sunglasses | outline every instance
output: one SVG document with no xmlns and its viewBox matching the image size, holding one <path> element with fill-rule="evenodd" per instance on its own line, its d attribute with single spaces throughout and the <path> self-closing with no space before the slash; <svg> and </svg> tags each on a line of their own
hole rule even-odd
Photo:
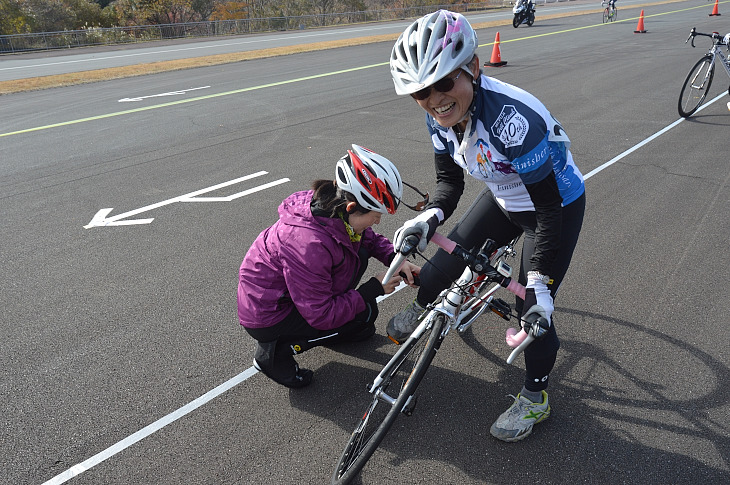
<svg viewBox="0 0 730 485">
<path fill-rule="evenodd" d="M 411 94 L 412 97 L 417 100 L 424 100 L 428 98 L 431 94 L 431 90 L 432 88 L 439 92 L 444 93 L 451 91 L 454 88 L 455 82 L 459 77 L 463 71 L 460 69 L 456 76 L 452 77 L 447 77 L 443 78 L 431 85 L 416 92 Z"/>
<path fill-rule="evenodd" d="M 404 181 L 402 181 L 403 184 L 418 193 L 423 199 L 419 201 L 414 205 L 410 205 L 401 199 L 400 202 L 401 203 L 410 209 L 418 212 L 424 210 L 429 201 L 429 194 L 421 192 L 418 188 Z"/>
</svg>

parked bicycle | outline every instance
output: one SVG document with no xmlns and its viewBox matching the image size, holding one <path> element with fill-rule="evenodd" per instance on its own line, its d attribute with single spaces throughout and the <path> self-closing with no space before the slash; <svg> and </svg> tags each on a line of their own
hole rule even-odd
<svg viewBox="0 0 730 485">
<path fill-rule="evenodd" d="M 607 0 L 609 1 L 604 1 L 600 4 L 604 7 L 603 16 L 603 23 L 612 22 L 617 19 L 617 8 L 615 5 L 615 0 Z"/>
<path fill-rule="evenodd" d="M 503 287 L 524 299 L 525 288 L 511 277 L 511 268 L 505 259 L 517 255 L 514 248 L 517 239 L 499 248 L 494 241 L 488 240 L 479 251 L 470 252 L 436 232 L 430 241 L 466 261 L 467 266 L 458 280 L 440 294 L 421 316 L 419 325 L 368 387 L 371 396 L 371 401 L 352 434 L 336 466 L 331 483 L 335 485 L 347 484 L 356 477 L 373 454 L 399 415 L 411 416 L 417 404 L 416 390 L 445 337 L 454 329 L 462 333 L 488 308 L 507 320 L 514 316 L 510 305 L 503 300 L 494 298 L 494 294 Z M 508 330 L 508 343 L 515 347 L 507 360 L 509 364 L 535 339 L 543 336 L 549 325 L 546 319 L 535 316 L 529 322 L 521 321 L 522 329 L 519 333 L 514 329 Z M 409 236 L 404 243 L 402 252 L 394 259 L 385 278 L 393 274 L 408 255 L 414 253 L 418 242 L 418 236 Z"/>
<path fill-rule="evenodd" d="M 719 59 L 719 64 L 723 66 L 730 78 L 730 33 L 722 37 L 717 31 L 710 34 L 697 32 L 693 26 L 686 43 L 690 41 L 693 48 L 695 47 L 694 40 L 696 36 L 702 36 L 709 37 L 712 41 L 712 45 L 709 50 L 690 70 L 683 84 L 678 101 L 678 113 L 685 118 L 690 117 L 699 107 L 706 97 L 710 89 L 714 76 L 716 60 Z M 727 46 L 728 54 L 723 53 L 721 46 Z M 730 85 L 727 92 L 730 94 Z"/>
</svg>

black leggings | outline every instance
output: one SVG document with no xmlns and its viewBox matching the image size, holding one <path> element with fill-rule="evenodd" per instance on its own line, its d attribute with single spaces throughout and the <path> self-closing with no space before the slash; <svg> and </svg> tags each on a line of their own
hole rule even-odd
<svg viewBox="0 0 730 485">
<path fill-rule="evenodd" d="M 532 211 L 528 212 L 508 212 L 501 208 L 489 190 L 485 189 L 476 199 L 458 222 L 448 237 L 467 249 L 480 248 L 487 238 L 492 238 L 500 247 L 523 233 L 523 247 L 518 281 L 525 285 L 527 272 L 532 268 L 530 260 L 535 248 L 536 213 Z M 585 194 L 581 197 L 563 208 L 560 247 L 550 275 L 553 281 L 548 287 L 554 299 L 567 271 L 575 248 L 582 225 L 585 207 Z M 423 306 L 435 300 L 440 292 L 460 276 L 465 266 L 465 262 L 439 249 L 434 257 L 424 265 L 420 275 L 421 284 L 416 301 Z M 524 351 L 526 368 L 525 387 L 531 391 L 539 391 L 547 388 L 549 374 L 555 362 L 560 343 L 556 332 L 553 317 L 553 324 L 548 334 L 543 339 L 534 342 Z M 515 309 L 520 316 L 523 310 L 523 300 L 516 298 Z"/>
<path fill-rule="evenodd" d="M 262 343 L 277 342 L 276 349 L 291 349 L 291 354 L 297 354 L 317 346 L 334 344 L 339 342 L 364 340 L 375 333 L 375 321 L 379 312 L 375 301 L 366 302 L 366 309 L 355 316 L 353 320 L 333 329 L 327 330 L 320 330 L 311 326 L 300 314 L 296 307 L 283 320 L 272 326 L 261 328 L 246 328 L 247 332 L 256 340 Z M 357 286 L 368 266 L 370 254 L 365 247 L 361 246 L 358 255 L 360 263 L 358 270 L 353 276 L 350 286 L 351 290 Z"/>
</svg>

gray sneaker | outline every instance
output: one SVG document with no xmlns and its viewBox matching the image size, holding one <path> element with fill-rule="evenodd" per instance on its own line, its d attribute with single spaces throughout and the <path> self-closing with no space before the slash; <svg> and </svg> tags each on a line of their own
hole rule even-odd
<svg viewBox="0 0 730 485">
<path fill-rule="evenodd" d="M 519 394 L 516 398 L 510 394 L 515 400 L 513 404 L 502 414 L 498 418 L 491 427 L 490 432 L 494 437 L 503 441 L 512 442 L 521 440 L 527 437 L 531 432 L 534 425 L 546 419 L 550 414 L 551 409 L 548 400 L 548 396 L 546 391 L 542 391 L 543 403 L 534 403 Z"/>
<path fill-rule="evenodd" d="M 414 298 L 414 301 L 410 304 L 401 312 L 395 315 L 389 322 L 387 326 L 387 333 L 392 340 L 399 344 L 406 340 L 419 324 L 419 321 L 425 310 Z"/>
</svg>

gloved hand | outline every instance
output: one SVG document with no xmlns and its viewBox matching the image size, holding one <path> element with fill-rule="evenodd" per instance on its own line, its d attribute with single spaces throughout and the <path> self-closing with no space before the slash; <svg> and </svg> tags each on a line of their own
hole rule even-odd
<svg viewBox="0 0 730 485">
<path fill-rule="evenodd" d="M 554 309 L 554 302 L 547 285 L 549 278 L 531 270 L 528 274 L 528 281 L 526 287 L 526 293 L 524 301 L 524 307 L 528 310 L 523 314 L 522 319 L 531 322 L 535 321 L 538 317 L 544 317 L 551 325 L 551 315 Z"/>
<path fill-rule="evenodd" d="M 416 235 L 419 237 L 418 250 L 422 252 L 426 249 L 429 240 L 433 235 L 440 222 L 439 214 L 444 214 L 439 208 L 431 208 L 421 213 L 415 218 L 405 222 L 404 225 L 395 232 L 394 241 L 394 247 L 396 252 L 400 252 L 402 248 L 404 240 L 411 235 Z"/>
</svg>

